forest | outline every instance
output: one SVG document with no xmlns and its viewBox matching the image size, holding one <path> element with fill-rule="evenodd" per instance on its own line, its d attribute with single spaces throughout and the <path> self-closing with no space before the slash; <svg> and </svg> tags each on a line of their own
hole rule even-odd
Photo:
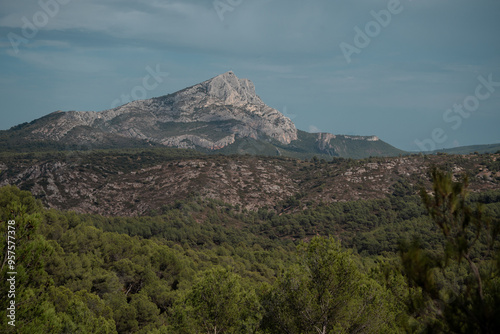
<svg viewBox="0 0 500 334">
<path fill-rule="evenodd" d="M 324 203 L 303 210 L 301 193 L 269 208 L 251 211 L 216 200 L 192 196 L 163 206 L 161 210 L 137 217 L 113 217 L 47 209 L 29 192 L 10 186 L 0 188 L 0 252 L 1 260 L 0 311 L 2 333 L 340 333 L 499 333 L 500 326 L 500 190 L 468 193 L 468 179 L 454 180 L 449 172 L 434 169 L 431 176 L 433 183 L 431 193 L 400 180 L 390 194 L 382 199 Z M 11 296 L 13 286 L 7 279 L 15 269 L 15 297 Z M 15 300 L 15 326 L 8 310 Z"/>
</svg>

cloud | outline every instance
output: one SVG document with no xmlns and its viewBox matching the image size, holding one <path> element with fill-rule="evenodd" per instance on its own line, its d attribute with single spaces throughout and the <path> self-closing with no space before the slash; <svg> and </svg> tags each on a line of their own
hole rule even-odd
<svg viewBox="0 0 500 334">
<path fill-rule="evenodd" d="M 16 54 L 15 55 L 11 50 L 7 51 L 14 57 L 33 66 L 43 68 L 44 70 L 55 71 L 90 73 L 96 73 L 110 70 L 113 66 L 113 60 L 100 58 L 73 50 L 71 54 L 61 51 L 39 51 L 25 50 Z M 52 43 L 47 44 L 52 45 Z"/>
<path fill-rule="evenodd" d="M 98 33 L 109 37 L 109 47 L 123 39 L 142 46 L 161 49 L 183 48 L 231 54 L 255 54 L 267 49 L 282 55 L 288 53 L 313 53 L 335 48 L 327 42 L 332 38 L 328 22 L 335 22 L 335 17 L 328 17 L 322 7 L 325 1 L 314 1 L 306 3 L 302 1 L 282 1 L 272 2 L 260 0 L 245 1 L 225 16 L 225 20 L 221 22 L 211 1 L 176 1 L 162 2 L 155 0 L 133 2 L 129 1 L 99 1 L 95 0 L 83 1 L 74 0 L 61 7 L 56 15 L 43 27 L 39 27 L 40 31 L 55 32 Z M 0 18 L 0 27 L 10 28 L 18 34 L 23 26 L 23 17 L 33 22 L 32 16 L 43 9 L 34 2 L 16 4 L 9 6 L 9 14 Z"/>
<path fill-rule="evenodd" d="M 139 77 L 146 66 L 159 63 L 170 73 L 168 89 L 172 92 L 231 69 L 239 75 L 254 80 L 259 95 L 271 106 L 289 106 L 299 117 L 295 120 L 307 129 L 310 123 L 321 124 L 322 130 L 362 133 L 376 127 L 379 136 L 393 138 L 388 133 L 397 133 L 398 142 L 413 142 L 413 138 L 401 138 L 409 131 L 394 130 L 394 119 L 415 125 L 412 136 L 430 132 L 426 125 L 441 122 L 443 111 L 469 94 L 475 88 L 477 75 L 495 73 L 495 78 L 500 77 L 500 44 L 495 36 L 500 27 L 500 1 L 484 0 L 476 3 L 469 0 L 401 0 L 404 11 L 396 17 L 348 65 L 339 47 L 340 42 L 352 43 L 355 35 L 354 27 L 362 27 L 373 18 L 370 12 L 386 9 L 388 0 L 333 1 L 329 0 L 244 0 L 220 20 L 211 0 L 73 0 L 64 6 L 26 43 L 19 46 L 19 53 L 13 53 L 7 35 L 12 32 L 22 36 L 23 16 L 33 22 L 33 16 L 42 9 L 37 0 L 29 1 L 3 1 L 0 5 L 0 66 L 9 76 L 11 84 L 0 96 L 1 108 L 16 110 L 18 104 L 11 91 L 18 90 L 29 94 L 30 87 L 15 83 L 31 77 L 40 97 L 35 108 L 52 105 L 55 83 L 78 81 L 78 85 L 67 85 L 66 104 L 84 102 L 71 108 L 83 109 L 88 106 L 83 90 L 102 85 L 99 99 L 105 102 L 102 108 L 108 108 L 110 98 L 117 94 L 115 86 L 121 83 L 120 90 L 127 91 L 130 80 Z M 492 115 L 489 124 L 500 121 L 498 98 L 492 97 L 484 106 L 484 112 Z M 484 131 L 477 130 L 477 137 L 485 136 Z M 100 108 L 96 101 L 92 108 Z"/>
<path fill-rule="evenodd" d="M 309 132 L 314 133 L 318 133 L 323 132 L 323 131 L 319 129 L 319 128 L 313 125 L 309 125 L 308 130 Z"/>
</svg>

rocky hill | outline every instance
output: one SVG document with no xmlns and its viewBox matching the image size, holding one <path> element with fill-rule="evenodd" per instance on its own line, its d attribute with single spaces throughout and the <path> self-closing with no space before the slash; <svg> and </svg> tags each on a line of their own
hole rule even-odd
<svg viewBox="0 0 500 334">
<path fill-rule="evenodd" d="M 118 107 L 100 112 L 90 111 L 57 111 L 34 121 L 16 126 L 6 131 L 0 131 L 0 151 L 32 151 L 42 148 L 63 150 L 77 146 L 89 148 L 120 148 L 162 146 L 196 149 L 205 152 L 219 151 L 223 153 L 253 153 L 272 156 L 281 155 L 304 158 L 316 155 L 327 157 L 334 156 L 360 158 L 372 156 L 396 156 L 404 152 L 395 148 L 373 136 L 338 136 L 326 133 L 313 134 L 297 130 L 293 122 L 278 111 L 266 105 L 256 93 L 253 83 L 247 79 L 240 79 L 232 72 L 228 72 L 172 94 L 150 99 L 134 101 Z"/>
<path fill-rule="evenodd" d="M 416 155 L 397 158 L 374 158 L 359 160 L 336 158 L 332 160 L 313 159 L 306 161 L 281 157 L 273 158 L 246 156 L 215 156 L 199 154 L 194 151 L 153 149 L 122 152 L 104 151 L 67 155 L 63 153 L 49 154 L 29 154 L 3 155 L 0 165 L 0 186 L 11 184 L 30 191 L 49 207 L 67 210 L 108 215 L 139 215 L 161 210 L 162 206 L 193 196 L 216 199 L 250 210 L 266 207 L 271 209 L 294 198 L 299 198 L 306 205 L 363 199 L 382 198 L 395 191 L 396 184 L 404 184 L 409 192 L 417 193 L 419 184 L 429 185 L 428 172 L 435 164 L 451 171 L 458 178 L 467 173 L 471 179 L 470 190 L 475 191 L 500 188 L 500 154 L 470 155 L 465 156 L 439 155 L 426 156 Z"/>
</svg>

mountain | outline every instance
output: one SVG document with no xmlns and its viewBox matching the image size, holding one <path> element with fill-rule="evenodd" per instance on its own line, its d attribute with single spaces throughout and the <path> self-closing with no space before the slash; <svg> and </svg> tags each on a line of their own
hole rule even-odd
<svg viewBox="0 0 500 334">
<path fill-rule="evenodd" d="M 452 154 L 466 154 L 477 153 L 481 154 L 488 153 L 495 153 L 500 151 L 500 143 L 496 143 L 498 144 L 475 145 L 469 146 L 462 146 L 453 148 L 445 149 L 441 149 L 433 151 L 432 152 L 431 154 L 443 153 Z"/>
<path fill-rule="evenodd" d="M 249 79 L 240 79 L 231 71 L 172 94 L 145 100 L 134 101 L 118 107 L 100 112 L 90 111 L 57 111 L 30 123 L 22 124 L 0 133 L 0 150 L 23 150 L 42 147 L 59 149 L 80 147 L 91 148 L 123 148 L 153 146 L 162 146 L 197 149 L 203 152 L 238 153 L 248 153 L 264 155 L 283 155 L 300 158 L 334 156 L 360 158 L 371 156 L 395 156 L 405 153 L 373 136 L 350 136 L 321 133 L 313 134 L 298 130 L 290 119 L 286 117 L 277 110 L 266 105 L 255 92 L 254 84 Z"/>
</svg>

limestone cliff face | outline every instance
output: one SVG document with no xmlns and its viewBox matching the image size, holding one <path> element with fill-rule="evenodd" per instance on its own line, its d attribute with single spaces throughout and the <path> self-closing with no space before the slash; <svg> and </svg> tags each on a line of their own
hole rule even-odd
<svg viewBox="0 0 500 334">
<path fill-rule="evenodd" d="M 322 150 L 335 149 L 335 142 L 350 140 L 354 141 L 357 140 L 371 142 L 376 142 L 381 140 L 375 136 L 356 136 L 340 135 L 336 135 L 328 133 L 316 133 L 317 137 L 316 142 L 318 143 L 318 147 Z"/>
<path fill-rule="evenodd" d="M 297 129 L 291 120 L 267 105 L 257 96 L 253 83 L 247 79 L 240 79 L 232 72 L 227 72 L 204 82 L 166 96 L 132 102 L 116 108 L 100 112 L 84 111 L 55 112 L 43 118 L 39 125 L 35 123 L 31 135 L 35 139 L 97 144 L 111 136 L 144 140 L 168 146 L 186 148 L 201 147 L 213 150 L 222 148 L 233 143 L 236 137 L 250 137 L 256 139 L 273 139 L 285 144 L 297 139 Z"/>
<path fill-rule="evenodd" d="M 247 79 L 238 79 L 233 72 L 229 72 L 218 76 L 201 84 L 203 86 L 207 88 L 208 95 L 222 100 L 225 104 L 242 106 L 247 104 L 264 105 L 260 98 L 256 95 L 253 83 Z"/>
</svg>

